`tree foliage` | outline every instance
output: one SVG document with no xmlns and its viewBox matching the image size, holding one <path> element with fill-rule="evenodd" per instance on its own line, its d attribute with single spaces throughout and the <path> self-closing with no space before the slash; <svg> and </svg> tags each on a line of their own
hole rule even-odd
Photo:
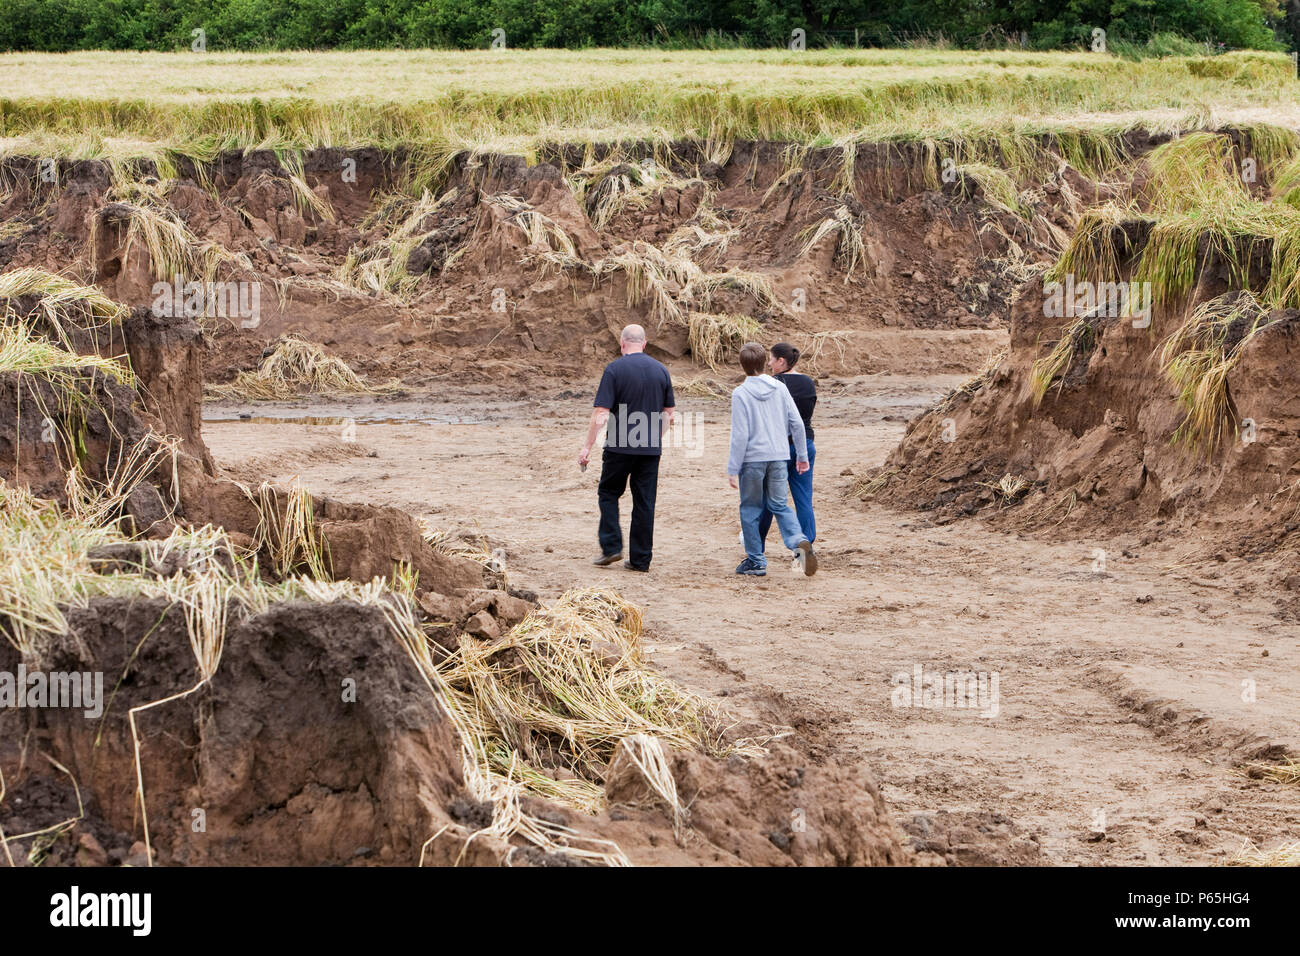
<svg viewBox="0 0 1300 956">
<path fill-rule="evenodd" d="M 54 51 L 85 49 L 173 50 L 190 48 L 193 30 L 203 28 L 209 50 L 425 47 L 480 48 L 488 46 L 493 29 L 503 29 L 511 47 L 669 46 L 781 46 L 796 27 L 807 31 L 809 45 L 889 45 L 908 42 L 945 42 L 960 46 L 998 46 L 1023 42 L 1036 49 L 1084 47 L 1098 26 L 1125 49 L 1141 55 L 1181 52 L 1206 43 L 1234 48 L 1294 48 L 1300 33 L 1300 0 L 1245 0 L 893 0 L 600 0 L 5 0 L 0 25 L 0 49 Z"/>
</svg>

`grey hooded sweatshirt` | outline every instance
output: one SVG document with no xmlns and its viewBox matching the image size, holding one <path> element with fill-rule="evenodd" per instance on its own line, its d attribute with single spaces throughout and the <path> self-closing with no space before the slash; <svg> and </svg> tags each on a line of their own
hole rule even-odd
<svg viewBox="0 0 1300 956">
<path fill-rule="evenodd" d="M 797 408 L 786 386 L 769 375 L 748 376 L 732 393 L 731 435 L 728 475 L 739 475 L 742 463 L 760 461 L 785 461 L 789 459 L 792 439 L 798 461 L 807 462 L 805 427 Z"/>
</svg>

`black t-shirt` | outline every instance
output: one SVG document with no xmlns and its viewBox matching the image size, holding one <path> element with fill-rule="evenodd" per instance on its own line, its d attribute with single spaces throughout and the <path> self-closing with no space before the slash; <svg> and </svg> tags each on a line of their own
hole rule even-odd
<svg viewBox="0 0 1300 956">
<path fill-rule="evenodd" d="M 607 365 L 602 376 L 593 406 L 610 409 L 605 449 L 630 454 L 661 455 L 662 411 L 676 405 L 669 372 L 663 364 L 641 352 L 625 355 Z"/>
<path fill-rule="evenodd" d="M 807 440 L 813 439 L 814 435 L 811 421 L 817 400 L 816 388 L 813 379 L 800 373 L 788 372 L 773 376 L 779 381 L 785 384 L 793 399 L 804 425 Z"/>
</svg>

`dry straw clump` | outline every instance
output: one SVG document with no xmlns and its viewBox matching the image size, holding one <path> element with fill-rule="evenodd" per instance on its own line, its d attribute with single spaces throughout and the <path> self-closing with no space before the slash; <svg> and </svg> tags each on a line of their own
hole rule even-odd
<svg viewBox="0 0 1300 956">
<path fill-rule="evenodd" d="M 530 246 L 543 246 L 550 253 L 576 262 L 578 258 L 573 240 L 563 228 L 551 218 L 539 212 L 526 202 L 506 193 L 484 197 L 484 202 L 502 208 L 510 214 L 507 220 L 515 225 L 525 233 Z"/>
<path fill-rule="evenodd" d="M 568 184 L 575 197 L 585 209 L 592 224 L 598 231 L 605 229 L 618 214 L 629 209 L 644 209 L 649 205 L 651 198 L 664 189 L 673 188 L 683 190 L 695 184 L 707 191 L 708 185 L 702 178 L 677 176 L 667 167 L 659 165 L 653 158 L 634 160 L 625 158 L 616 151 L 601 161 L 587 164 L 568 177 Z"/>
<path fill-rule="evenodd" d="M 319 346 L 295 335 L 286 335 L 281 338 L 273 350 L 254 371 L 240 371 L 232 383 L 208 387 L 215 397 L 254 400 L 273 400 L 291 397 L 304 393 L 352 393 L 375 394 L 395 391 L 400 386 L 394 381 L 373 386 L 354 372 L 343 360 L 329 355 Z"/>
<path fill-rule="evenodd" d="M 1021 476 L 1006 473 L 998 482 L 980 483 L 985 487 L 992 491 L 998 498 L 1000 506 L 1013 503 L 1026 495 L 1032 489 L 1032 482 Z"/>
<path fill-rule="evenodd" d="M 1229 389 L 1228 378 L 1253 338 L 1269 326 L 1268 314 L 1251 292 L 1231 292 L 1201 304 L 1165 342 L 1160 351 L 1160 369 L 1176 392 L 1179 404 L 1186 416 L 1174 433 L 1173 439 L 1203 453 L 1212 453 L 1230 430 L 1235 434 L 1237 429 L 1237 410 Z"/>
<path fill-rule="evenodd" d="M 1048 355 L 1035 361 L 1031 371 L 1030 381 L 1035 407 L 1041 402 L 1054 381 L 1059 378 L 1058 391 L 1064 388 L 1066 374 L 1074 367 L 1076 361 L 1090 354 L 1095 346 L 1099 335 L 1099 319 L 1093 316 L 1080 316 L 1063 329 L 1057 341 Z"/>
<path fill-rule="evenodd" d="M 725 371 L 727 362 L 745 343 L 759 339 L 762 335 L 763 327 L 752 317 L 739 314 L 720 314 L 693 312 L 687 318 L 689 346 L 693 357 L 715 372 Z"/>
<path fill-rule="evenodd" d="M 356 244 L 336 271 L 336 279 L 347 287 L 378 295 L 391 295 L 402 300 L 409 298 L 417 288 L 420 276 L 410 274 L 408 260 L 417 247 L 444 228 L 461 224 L 462 220 L 445 221 L 435 213 L 456 201 L 460 191 L 454 187 L 436 198 L 427 190 L 423 190 L 418 198 L 399 193 L 386 197 L 364 225 L 366 229 L 381 227 L 388 231 L 379 240 Z M 445 271 L 468 247 L 463 246 L 449 255 L 443 265 Z"/>
<path fill-rule="evenodd" d="M 570 590 L 548 607 L 535 611 L 500 640 L 484 643 L 468 636 L 436 669 L 482 776 L 518 779 L 525 789 L 592 813 L 604 806 L 603 782 L 620 741 L 639 734 L 668 745 L 718 755 L 759 753 L 757 748 L 727 743 L 720 717 L 706 701 L 683 690 L 646 663 L 641 642 L 641 613 L 611 590 Z"/>
<path fill-rule="evenodd" d="M 425 519 L 419 519 L 423 539 L 439 553 L 467 558 L 476 562 L 491 571 L 501 572 L 505 570 L 506 549 L 492 546 L 487 537 L 480 532 L 476 533 L 458 532 L 451 529 L 432 529 Z"/>
<path fill-rule="evenodd" d="M 64 277 L 41 269 L 28 267 L 12 270 L 0 275 L 0 300 L 10 300 L 28 296 L 37 296 L 40 311 L 54 335 L 64 347 L 71 347 L 71 340 L 67 330 L 73 321 L 79 327 L 97 333 L 100 329 L 120 322 L 128 312 L 127 307 L 111 299 L 94 286 L 86 286 Z"/>
<path fill-rule="evenodd" d="M 90 246 L 95 249 L 98 234 L 106 222 L 127 223 L 123 259 L 138 247 L 147 253 L 152 274 L 158 280 L 173 281 L 175 277 L 207 283 L 215 282 L 222 265 L 250 271 L 251 263 L 246 256 L 230 252 L 216 242 L 197 239 L 166 200 L 171 182 L 144 182 L 139 167 L 117 165 L 115 169 L 115 183 L 109 193 L 109 198 L 130 197 L 130 201 L 117 199 L 92 218 Z"/>
<path fill-rule="evenodd" d="M 1246 763 L 1235 771 L 1240 775 L 1255 779 L 1262 779 L 1285 784 L 1300 784 L 1300 761 L 1290 758 L 1278 763 L 1266 763 L 1258 762 Z"/>
<path fill-rule="evenodd" d="M 799 252 L 800 257 L 807 256 L 822 240 L 831 235 L 835 236 L 835 247 L 834 260 L 842 265 L 845 271 L 844 282 L 848 282 L 860 264 L 865 274 L 868 258 L 859 227 L 847 206 L 839 206 L 832 214 L 801 231 L 797 238 L 804 240 Z"/>
<path fill-rule="evenodd" d="M 1300 842 L 1290 842 L 1281 844 L 1269 850 L 1264 850 L 1247 840 L 1240 849 L 1224 862 L 1224 866 L 1279 867 L 1293 867 L 1300 866 Z"/>
</svg>

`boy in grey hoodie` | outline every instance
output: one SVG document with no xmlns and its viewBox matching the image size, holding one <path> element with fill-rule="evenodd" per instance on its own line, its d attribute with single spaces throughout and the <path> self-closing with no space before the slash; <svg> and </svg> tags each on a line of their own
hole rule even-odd
<svg viewBox="0 0 1300 956">
<path fill-rule="evenodd" d="M 747 377 L 733 392 L 728 473 L 731 486 L 740 490 L 740 514 L 746 557 L 736 569 L 737 574 L 765 576 L 767 563 L 757 525 L 765 507 L 773 514 L 787 548 L 795 551 L 806 575 L 813 575 L 819 566 L 811 544 L 803 534 L 795 511 L 788 502 L 788 462 L 792 437 L 799 474 L 809 470 L 804 423 L 786 386 L 762 372 L 767 360 L 767 349 L 756 343 L 747 343 L 740 351 L 740 362 Z"/>
</svg>

